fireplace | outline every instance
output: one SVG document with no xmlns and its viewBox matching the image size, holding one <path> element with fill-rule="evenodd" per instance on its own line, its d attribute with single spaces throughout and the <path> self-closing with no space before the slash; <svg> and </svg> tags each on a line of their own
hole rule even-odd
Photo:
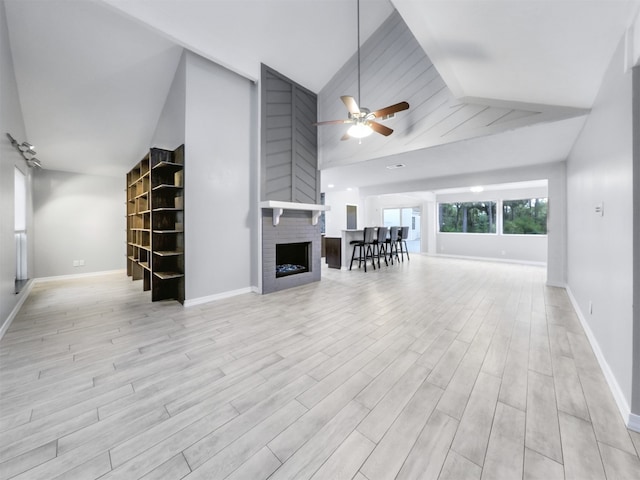
<svg viewBox="0 0 640 480">
<path fill-rule="evenodd" d="M 310 263 L 310 250 L 311 242 L 300 242 L 296 243 L 290 243 L 276 244 L 276 268 L 275 273 L 277 278 L 308 272 Z"/>
<path fill-rule="evenodd" d="M 312 215 L 309 211 L 286 209 L 278 215 L 277 222 L 274 222 L 274 214 L 272 208 L 262 208 L 262 293 L 271 293 L 317 281 L 320 281 L 321 268 L 320 235 L 320 224 L 313 224 Z"/>
</svg>

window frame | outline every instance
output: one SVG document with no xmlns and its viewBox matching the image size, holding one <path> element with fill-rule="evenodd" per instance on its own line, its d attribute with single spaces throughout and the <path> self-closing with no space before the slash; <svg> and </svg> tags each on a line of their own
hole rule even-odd
<svg viewBox="0 0 640 480">
<path fill-rule="evenodd" d="M 544 197 L 517 198 L 503 199 L 500 201 L 501 205 L 501 235 L 512 237 L 516 236 L 531 237 L 542 237 L 548 235 L 548 229 L 549 201 L 548 196 Z M 504 211 L 505 203 L 510 202 L 526 201 L 537 200 L 543 200 L 543 198 L 546 202 L 546 208 L 545 229 L 545 233 L 505 233 L 505 218 Z"/>
<path fill-rule="evenodd" d="M 500 205 L 500 200 L 490 200 L 465 201 L 457 202 L 453 201 L 444 202 L 436 201 L 437 216 L 436 234 L 477 235 L 499 235 L 499 224 L 498 209 Z M 465 204 L 473 205 L 484 204 L 494 204 L 494 213 L 493 224 L 496 231 L 481 232 L 445 231 L 441 231 L 441 210 L 440 205 L 451 205 L 456 204 L 462 205 Z"/>
</svg>

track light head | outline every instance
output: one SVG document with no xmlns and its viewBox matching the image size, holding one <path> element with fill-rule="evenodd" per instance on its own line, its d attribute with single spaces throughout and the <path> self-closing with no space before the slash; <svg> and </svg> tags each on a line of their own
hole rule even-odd
<svg viewBox="0 0 640 480">
<path fill-rule="evenodd" d="M 35 157 L 34 157 L 28 160 L 27 159 L 27 163 L 28 167 L 33 168 L 41 169 L 42 167 L 42 165 L 40 161 Z"/>
<path fill-rule="evenodd" d="M 24 141 L 19 147 L 20 151 L 27 154 L 34 155 L 36 154 L 35 147 L 31 144 L 28 142 Z"/>
</svg>

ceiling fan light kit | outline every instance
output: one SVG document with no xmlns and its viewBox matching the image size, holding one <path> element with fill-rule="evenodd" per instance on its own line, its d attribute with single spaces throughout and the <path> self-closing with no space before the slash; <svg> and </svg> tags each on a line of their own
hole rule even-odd
<svg viewBox="0 0 640 480">
<path fill-rule="evenodd" d="M 340 97 L 349 112 L 347 120 L 334 120 L 317 122 L 313 125 L 322 125 L 353 124 L 343 136 L 340 140 L 347 140 L 351 138 L 356 138 L 360 140 L 372 134 L 374 131 L 385 136 L 389 136 L 394 130 L 373 120 L 384 120 L 395 117 L 395 113 L 409 109 L 409 104 L 405 101 L 394 104 L 372 112 L 366 108 L 360 108 L 361 72 L 360 49 L 360 0 L 357 0 L 357 35 L 358 39 L 357 54 L 357 70 L 358 80 L 357 84 L 358 94 L 358 100 L 351 96 L 345 95 Z"/>
<path fill-rule="evenodd" d="M 373 132 L 372 128 L 364 123 L 356 123 L 348 129 L 347 134 L 351 137 L 360 139 L 368 136 L 372 134 Z"/>
</svg>

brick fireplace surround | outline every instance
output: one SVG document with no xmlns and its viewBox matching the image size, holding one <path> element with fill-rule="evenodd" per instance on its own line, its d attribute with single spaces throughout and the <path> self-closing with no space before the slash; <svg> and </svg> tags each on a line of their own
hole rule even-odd
<svg viewBox="0 0 640 480">
<path fill-rule="evenodd" d="M 312 225 L 312 212 L 303 210 L 285 210 L 279 218 L 278 225 L 273 226 L 273 210 L 269 208 L 262 208 L 262 293 L 270 293 L 321 280 L 321 243 L 320 224 Z M 276 278 L 276 244 L 291 243 L 299 242 L 311 242 L 310 254 L 309 271 L 293 275 Z"/>
</svg>

